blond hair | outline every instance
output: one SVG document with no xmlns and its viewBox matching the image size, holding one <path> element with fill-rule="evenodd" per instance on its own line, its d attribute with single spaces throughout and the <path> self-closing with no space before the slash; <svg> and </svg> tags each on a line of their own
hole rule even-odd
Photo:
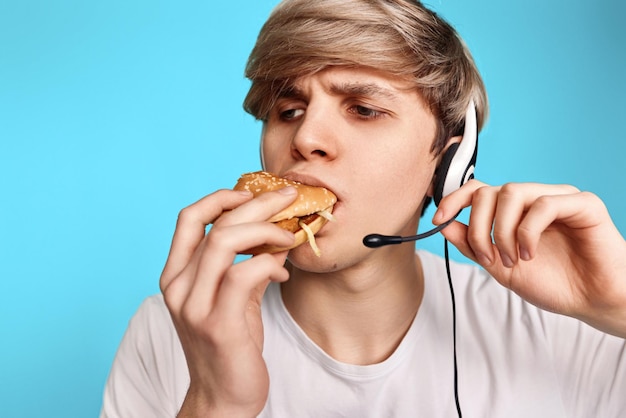
<svg viewBox="0 0 626 418">
<path fill-rule="evenodd" d="M 332 66 L 373 68 L 412 81 L 439 123 L 432 151 L 440 152 L 449 138 L 463 132 L 465 112 L 471 98 L 475 100 L 479 130 L 487 115 L 487 97 L 483 82 L 467 47 L 454 29 L 444 20 L 419 2 L 411 0 L 284 0 L 274 10 L 261 30 L 244 72 L 252 83 L 244 102 L 244 109 L 258 119 L 265 120 L 275 101 L 284 89 L 291 87 L 297 78 L 315 73 Z"/>
</svg>

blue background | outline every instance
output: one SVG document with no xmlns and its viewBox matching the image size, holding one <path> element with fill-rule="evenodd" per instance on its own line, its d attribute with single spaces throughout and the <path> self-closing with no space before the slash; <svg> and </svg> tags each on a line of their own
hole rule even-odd
<svg viewBox="0 0 626 418">
<path fill-rule="evenodd" d="M 85 417 L 98 415 L 104 381 L 127 322 L 144 297 L 158 291 L 158 276 L 165 260 L 178 210 L 213 190 L 232 186 L 241 172 L 257 170 L 259 125 L 240 106 L 249 83 L 242 77 L 244 64 L 260 27 L 276 1 L 252 0 L 234 2 L 156 1 L 0 0 L 0 415 L 8 417 Z M 478 177 L 492 184 L 514 181 L 566 182 L 597 193 L 604 199 L 622 233 L 626 232 L 626 200 L 623 183 L 625 144 L 626 84 L 622 78 L 626 67 L 626 4 L 620 0 L 570 1 L 431 0 L 430 5 L 451 21 L 466 39 L 485 78 L 492 106 L 491 117 L 481 137 Z M 441 254 L 441 238 L 434 238 L 421 245 Z"/>
</svg>

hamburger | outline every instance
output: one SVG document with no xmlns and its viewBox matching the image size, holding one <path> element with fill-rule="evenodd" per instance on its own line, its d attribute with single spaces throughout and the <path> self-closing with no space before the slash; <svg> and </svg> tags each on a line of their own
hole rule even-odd
<svg viewBox="0 0 626 418">
<path fill-rule="evenodd" d="M 334 220 L 332 213 L 333 207 L 337 200 L 336 196 L 326 188 L 313 186 L 278 177 L 264 170 L 243 174 L 235 185 L 233 190 L 250 191 L 255 197 L 261 194 L 290 186 L 297 190 L 297 198 L 292 204 L 273 216 L 268 221 L 295 234 L 295 242 L 290 247 L 279 247 L 268 245 L 263 245 L 250 250 L 250 254 L 269 253 L 274 253 L 292 249 L 308 242 L 315 254 L 319 257 L 321 253 L 315 241 L 315 235 L 327 221 Z"/>
</svg>

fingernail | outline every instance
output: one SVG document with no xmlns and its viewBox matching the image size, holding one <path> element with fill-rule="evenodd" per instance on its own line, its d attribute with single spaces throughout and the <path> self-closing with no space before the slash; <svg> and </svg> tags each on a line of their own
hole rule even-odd
<svg viewBox="0 0 626 418">
<path fill-rule="evenodd" d="M 524 247 L 520 247 L 520 256 L 522 260 L 527 261 L 531 260 L 530 252 Z"/>
<path fill-rule="evenodd" d="M 434 215 L 432 221 L 432 223 L 436 225 L 441 223 L 443 219 L 443 211 L 442 211 L 438 209 Z"/>
<path fill-rule="evenodd" d="M 481 253 L 476 253 L 476 256 L 479 263 L 480 264 L 483 266 L 490 266 L 492 263 L 491 259 L 485 254 Z"/>
<path fill-rule="evenodd" d="M 278 190 L 278 192 L 284 195 L 293 195 L 297 193 L 297 190 L 293 187 L 289 186 Z"/>
<path fill-rule="evenodd" d="M 500 257 L 504 266 L 508 268 L 510 268 L 514 266 L 514 264 L 512 260 L 507 254 L 500 252 Z"/>
</svg>

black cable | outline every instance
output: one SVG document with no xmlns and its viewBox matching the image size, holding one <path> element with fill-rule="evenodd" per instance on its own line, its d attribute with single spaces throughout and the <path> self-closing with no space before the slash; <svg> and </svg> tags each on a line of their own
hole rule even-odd
<svg viewBox="0 0 626 418">
<path fill-rule="evenodd" d="M 419 240 L 430 236 L 440 231 L 454 221 L 461 212 L 460 210 L 455 216 L 444 223 L 426 232 L 412 236 L 392 236 L 377 234 L 371 234 L 363 238 L 363 244 L 370 248 L 376 248 L 387 245 Z M 454 379 L 454 396 L 458 417 L 462 418 L 461 406 L 460 405 L 458 389 L 458 376 L 456 338 L 456 304 L 450 268 L 448 244 L 448 240 L 444 238 L 445 263 L 451 297 L 452 307 L 452 321 L 453 343 Z"/>
<path fill-rule="evenodd" d="M 448 240 L 444 238 L 444 250 L 446 270 L 447 274 L 450 291 L 452 306 L 452 321 L 453 343 L 453 353 L 454 375 L 454 396 L 458 417 L 461 418 L 462 416 L 461 408 L 459 399 L 458 384 L 458 375 L 456 341 L 456 307 L 455 298 L 450 268 L 448 244 Z"/>
</svg>

